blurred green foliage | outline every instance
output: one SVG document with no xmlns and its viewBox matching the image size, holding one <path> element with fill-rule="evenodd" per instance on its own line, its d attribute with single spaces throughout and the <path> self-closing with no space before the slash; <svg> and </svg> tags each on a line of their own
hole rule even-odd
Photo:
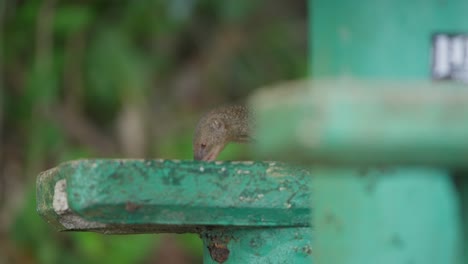
<svg viewBox="0 0 468 264">
<path fill-rule="evenodd" d="M 192 159 L 191 142 L 193 128 L 199 116 L 213 106 L 243 99 L 256 88 L 280 80 L 304 77 L 306 73 L 306 14 L 305 1 L 288 1 L 240 0 L 234 1 L 192 0 L 159 1 L 155 0 L 121 1 L 105 1 L 7 0 L 0 3 L 0 263 L 158 263 L 158 250 L 165 239 L 158 235 L 107 236 L 91 233 L 56 233 L 35 212 L 35 177 L 39 172 L 70 159 L 100 157 L 152 157 Z M 182 235 L 177 242 L 198 261 L 201 255 L 201 243 L 196 235 Z M 222 153 L 220 159 L 246 159 L 250 158 L 247 146 L 232 145 Z"/>
</svg>

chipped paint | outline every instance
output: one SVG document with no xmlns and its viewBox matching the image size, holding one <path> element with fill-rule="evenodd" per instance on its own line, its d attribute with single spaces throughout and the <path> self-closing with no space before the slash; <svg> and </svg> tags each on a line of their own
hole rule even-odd
<svg viewBox="0 0 468 264">
<path fill-rule="evenodd" d="M 57 214 L 61 214 L 69 210 L 67 198 L 66 193 L 66 181 L 67 180 L 64 179 L 57 181 L 54 188 L 53 205 L 54 210 Z"/>
<path fill-rule="evenodd" d="M 283 177 L 288 175 L 287 171 L 280 167 L 275 166 L 273 167 L 269 167 L 266 171 L 267 175 L 271 177 Z"/>
<path fill-rule="evenodd" d="M 59 217 L 59 222 L 66 228 L 76 230 L 86 230 L 101 229 L 106 228 L 106 224 L 93 221 L 88 221 L 77 215 L 70 210 L 68 203 L 66 189 L 66 179 L 62 179 L 57 181 L 54 188 L 53 199 L 52 205 L 55 212 Z"/>
</svg>

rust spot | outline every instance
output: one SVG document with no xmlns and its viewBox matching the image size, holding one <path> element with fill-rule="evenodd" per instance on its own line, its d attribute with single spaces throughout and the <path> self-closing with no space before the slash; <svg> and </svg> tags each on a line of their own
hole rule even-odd
<svg viewBox="0 0 468 264">
<path fill-rule="evenodd" d="M 139 205 L 135 203 L 128 201 L 127 201 L 125 206 L 125 210 L 129 212 L 133 212 L 142 207 L 140 206 L 142 205 Z"/>
<path fill-rule="evenodd" d="M 228 258 L 230 252 L 229 250 L 225 244 L 211 243 L 208 247 L 210 254 L 211 258 L 219 263 L 224 263 Z"/>
<path fill-rule="evenodd" d="M 230 252 L 228 248 L 227 247 L 227 243 L 230 241 L 227 239 L 222 239 L 222 240 L 215 237 L 212 240 L 209 244 L 208 247 L 209 252 L 212 259 L 219 263 L 223 263 L 228 259 Z"/>
</svg>

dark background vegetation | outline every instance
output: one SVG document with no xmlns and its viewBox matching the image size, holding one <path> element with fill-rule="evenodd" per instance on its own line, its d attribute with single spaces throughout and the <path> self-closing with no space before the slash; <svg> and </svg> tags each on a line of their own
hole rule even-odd
<svg viewBox="0 0 468 264">
<path fill-rule="evenodd" d="M 103 157 L 192 159 L 191 140 L 194 126 L 201 113 L 214 106 L 244 99 L 256 88 L 278 81 L 303 77 L 306 73 L 306 1 L 229 0 L 115 1 L 0 0 L 0 263 L 198 263 L 201 258 L 201 242 L 195 235 L 148 235 L 108 236 L 91 233 L 58 233 L 46 224 L 35 212 L 35 179 L 39 172 L 71 159 Z M 231 146 L 222 154 L 221 159 L 249 159 L 248 151 L 242 146 Z"/>
</svg>

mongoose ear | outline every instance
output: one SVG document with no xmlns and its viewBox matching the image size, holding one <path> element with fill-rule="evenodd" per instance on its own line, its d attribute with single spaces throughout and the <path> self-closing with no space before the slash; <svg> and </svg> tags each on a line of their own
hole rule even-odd
<svg viewBox="0 0 468 264">
<path fill-rule="evenodd" d="M 225 128 L 224 122 L 220 121 L 222 120 L 217 119 L 213 119 L 211 123 L 212 128 L 217 130 L 221 130 Z"/>
</svg>

